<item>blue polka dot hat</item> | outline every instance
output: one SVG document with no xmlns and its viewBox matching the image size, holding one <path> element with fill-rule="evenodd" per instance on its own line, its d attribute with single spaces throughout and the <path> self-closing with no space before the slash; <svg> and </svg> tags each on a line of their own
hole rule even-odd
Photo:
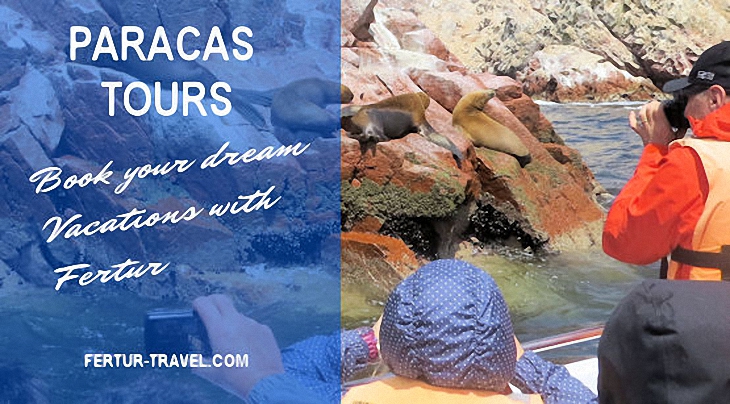
<svg viewBox="0 0 730 404">
<path fill-rule="evenodd" d="M 516 348 L 513 336 L 513 330 L 506 303 L 494 280 L 483 270 L 460 260 L 438 260 L 424 266 L 400 283 L 390 296 L 387 302 L 380 331 L 381 356 L 395 375 L 422 380 L 429 384 L 442 387 L 502 391 L 514 375 L 516 363 Z"/>
</svg>

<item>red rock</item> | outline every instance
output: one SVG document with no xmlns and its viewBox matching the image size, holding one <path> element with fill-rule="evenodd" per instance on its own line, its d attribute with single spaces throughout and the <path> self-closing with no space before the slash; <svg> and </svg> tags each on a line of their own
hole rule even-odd
<svg viewBox="0 0 730 404">
<path fill-rule="evenodd" d="M 553 126 L 541 112 L 539 106 L 530 97 L 523 94 L 522 96 L 507 101 L 502 100 L 503 103 L 538 140 L 543 143 L 549 143 L 564 144 L 564 142 L 555 131 Z"/>
<path fill-rule="evenodd" d="M 485 88 L 481 82 L 470 76 L 457 72 L 434 72 L 417 69 L 410 69 L 408 72 L 411 79 L 433 99 L 450 112 L 464 95 L 474 91 L 480 90 Z"/>
<path fill-rule="evenodd" d="M 367 216 L 353 226 L 351 230 L 354 232 L 367 233 L 373 234 L 373 233 L 377 234 L 381 229 L 383 224 L 382 220 L 377 218 L 373 216 Z"/>
<path fill-rule="evenodd" d="M 342 247 L 342 277 L 344 281 L 365 282 L 378 287 L 388 292 L 403 279 L 418 269 L 419 265 L 414 253 L 401 240 L 372 233 L 346 232 L 341 235 Z"/>
</svg>

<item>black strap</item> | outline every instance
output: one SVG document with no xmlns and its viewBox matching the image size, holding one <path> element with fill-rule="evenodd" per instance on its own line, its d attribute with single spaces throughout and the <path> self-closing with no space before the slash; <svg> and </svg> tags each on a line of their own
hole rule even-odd
<svg viewBox="0 0 730 404">
<path fill-rule="evenodd" d="M 672 251 L 671 260 L 681 263 L 697 267 L 710 268 L 716 268 L 722 270 L 722 280 L 730 280 L 730 245 L 722 245 L 720 253 L 710 252 L 705 252 L 690 250 L 679 247 Z"/>
<path fill-rule="evenodd" d="M 659 279 L 667 279 L 668 273 L 668 266 L 669 266 L 667 257 L 663 257 L 661 260 L 660 267 L 660 272 Z"/>
</svg>

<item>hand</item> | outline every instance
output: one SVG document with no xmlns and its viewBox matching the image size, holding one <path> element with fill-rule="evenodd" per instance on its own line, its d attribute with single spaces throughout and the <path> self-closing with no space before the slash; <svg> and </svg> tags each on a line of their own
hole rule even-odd
<svg viewBox="0 0 730 404">
<path fill-rule="evenodd" d="M 662 146 L 666 146 L 673 140 L 683 137 L 686 132 L 686 128 L 675 132 L 668 121 L 660 102 L 653 101 L 643 106 L 638 112 L 631 111 L 629 115 L 629 125 L 641 138 L 645 146 L 651 143 Z"/>
<path fill-rule="evenodd" d="M 212 349 L 214 354 L 249 354 L 249 367 L 241 368 L 214 367 L 206 368 L 195 368 L 194 373 L 219 386 L 245 399 L 256 383 L 265 378 L 274 374 L 285 373 L 279 348 L 270 328 L 255 321 L 239 313 L 235 308 L 231 299 L 223 295 L 212 295 L 204 297 L 199 297 L 193 301 L 193 307 L 199 315 L 206 328 Z"/>
</svg>

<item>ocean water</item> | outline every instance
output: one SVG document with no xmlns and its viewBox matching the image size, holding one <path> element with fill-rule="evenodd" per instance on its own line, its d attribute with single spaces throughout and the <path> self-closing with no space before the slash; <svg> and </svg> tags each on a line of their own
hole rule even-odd
<svg viewBox="0 0 730 404">
<path fill-rule="evenodd" d="M 634 102 L 591 104 L 582 103 L 562 104 L 539 102 L 541 111 L 553 124 L 557 133 L 565 140 L 566 144 L 578 150 L 599 181 L 611 194 L 616 195 L 633 173 L 643 148 L 641 140 L 628 126 L 628 115 L 630 111 L 638 109 L 643 103 Z"/>
</svg>

